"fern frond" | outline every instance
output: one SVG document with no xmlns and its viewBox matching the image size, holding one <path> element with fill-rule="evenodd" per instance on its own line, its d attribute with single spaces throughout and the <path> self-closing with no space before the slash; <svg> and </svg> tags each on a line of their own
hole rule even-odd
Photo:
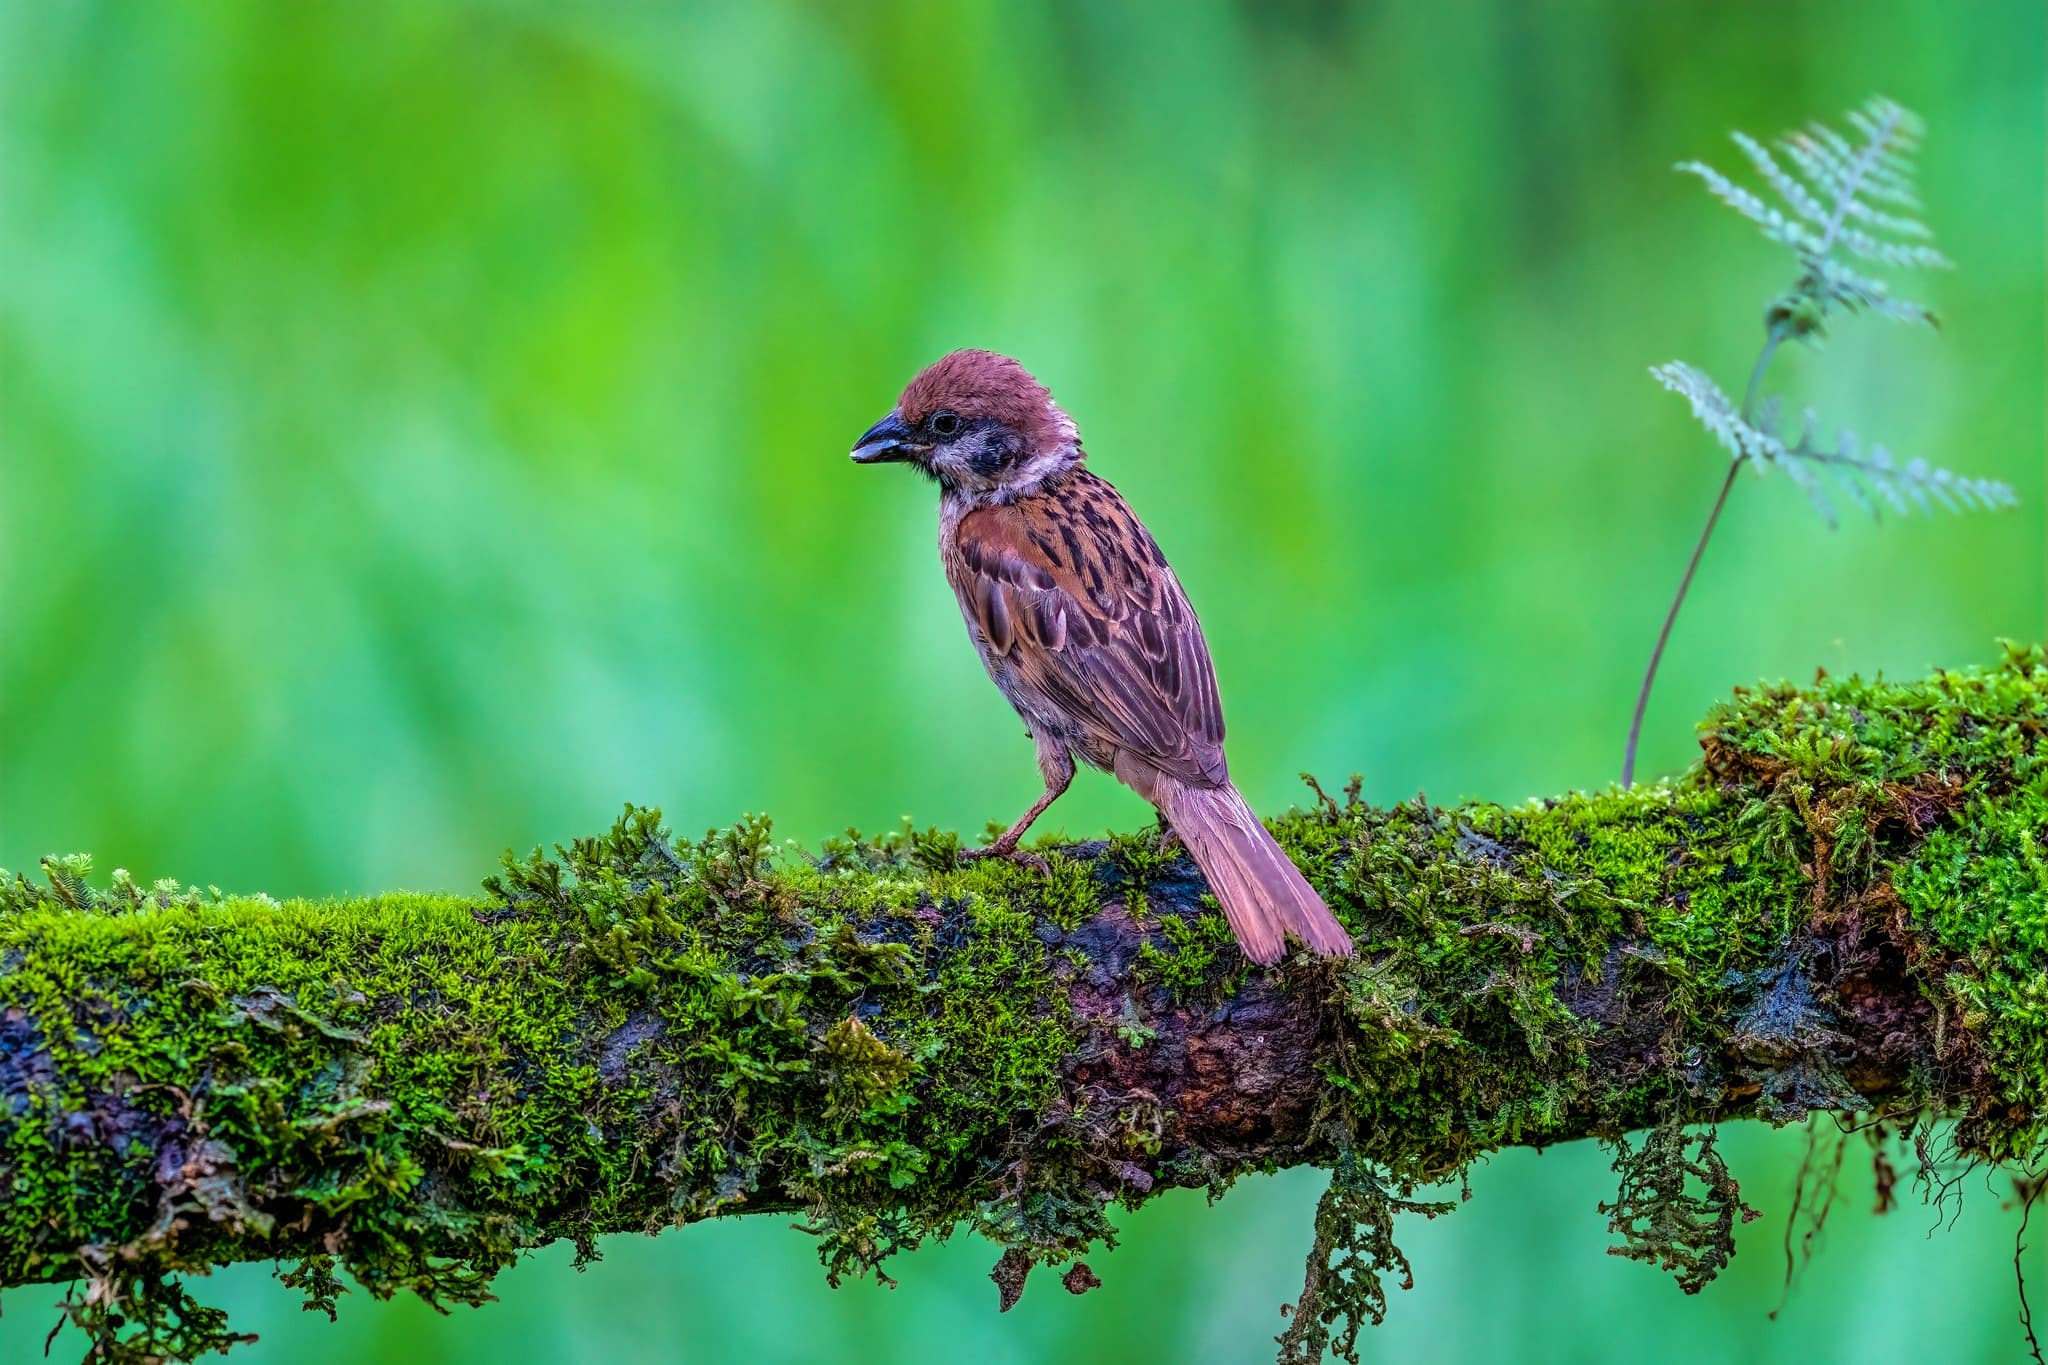
<svg viewBox="0 0 2048 1365">
<path fill-rule="evenodd" d="M 1778 433 L 1777 400 L 1765 399 L 1753 418 L 1746 418 L 1732 399 L 1705 373 L 1683 361 L 1673 361 L 1652 368 L 1651 373 L 1665 388 L 1687 399 L 1694 417 L 1736 461 L 1749 461 L 1760 474 L 1781 467 L 1831 528 L 1839 524 L 1834 497 L 1838 492 L 1866 514 L 1878 515 L 1873 492 L 1903 516 L 1915 509 L 1930 513 L 1936 503 L 1952 511 L 2017 506 L 2016 492 L 2005 482 L 1962 475 L 1917 458 L 1899 466 L 1885 446 L 1872 446 L 1866 454 L 1853 430 L 1841 429 L 1833 449 L 1820 444 L 1817 417 L 1810 409 L 1803 415 L 1801 436 L 1789 445 Z"/>
<path fill-rule="evenodd" d="M 1854 431 L 1840 430 L 1834 449 L 1823 448 L 1814 437 L 1818 419 L 1809 411 L 1806 432 L 1798 443 L 1784 449 L 1787 462 L 1826 468 L 1859 507 L 1877 514 L 1865 485 L 1903 516 L 1915 509 L 1931 514 L 1935 504 L 1952 511 L 2018 506 L 2015 490 L 2005 482 L 1962 475 L 1915 458 L 1899 466 L 1884 445 L 1873 446 L 1865 454 Z"/>
<path fill-rule="evenodd" d="M 1867 198 L 1916 212 L 1922 207 L 1909 175 L 1902 181 L 1891 168 L 1883 168 L 1866 175 L 1861 188 Z M 1839 165 L 1845 169 L 1856 162 L 1857 152 L 1839 133 L 1821 122 L 1809 124 L 1807 131 L 1834 155 Z"/>
<path fill-rule="evenodd" d="M 1821 135 L 1832 137 L 1846 150 L 1847 144 L 1823 126 L 1815 125 L 1815 132 L 1797 131 L 1787 133 L 1777 145 L 1817 189 L 1831 197 L 1839 196 L 1847 182 L 1849 163 Z M 1922 221 L 1882 212 L 1852 194 L 1845 201 L 1848 218 L 1861 222 L 1875 231 L 1910 239 L 1926 240 L 1932 237 L 1931 229 Z M 1865 194 L 1871 198 L 1879 198 L 1866 183 Z M 1917 200 L 1910 200 L 1903 207 L 1918 209 Z"/>
<path fill-rule="evenodd" d="M 1904 322 L 1938 325 L 1938 320 L 1932 311 L 1919 303 L 1893 295 L 1883 281 L 1830 258 L 1820 257 L 1809 262 L 1808 271 L 1795 287 L 1793 299 L 1809 298 L 1852 313 L 1866 310 Z"/>
<path fill-rule="evenodd" d="M 1766 203 L 1758 196 L 1703 162 L 1688 161 L 1676 164 L 1677 171 L 1698 176 L 1714 196 L 1758 225 L 1767 239 L 1789 246 L 1803 254 L 1818 242 L 1805 228 Z"/>
<path fill-rule="evenodd" d="M 1700 178 L 1712 194 L 1759 226 L 1766 238 L 1791 248 L 1803 270 L 1791 294 L 1774 304 L 1769 321 L 1789 336 L 1818 338 L 1829 311 L 1871 311 L 1903 321 L 1933 323 L 1934 315 L 1924 306 L 1896 297 L 1885 283 L 1842 262 L 1840 252 L 1897 269 L 1942 269 L 1952 264 L 1932 243 L 1932 229 L 1910 213 L 1918 209 L 1913 159 L 1920 137 L 1920 121 L 1900 105 L 1878 96 L 1847 116 L 1858 142 L 1820 123 L 1784 135 L 1772 148 L 1740 131 L 1731 135 L 1757 175 L 1783 205 L 1783 210 L 1704 162 L 1685 162 L 1677 169 Z"/>
<path fill-rule="evenodd" d="M 1760 470 L 1782 456 L 1783 445 L 1764 428 L 1744 418 L 1734 401 L 1704 372 L 1684 362 L 1674 361 L 1651 368 L 1651 374 L 1667 389 L 1689 400 L 1694 418 L 1735 458 L 1753 460 Z"/>
<path fill-rule="evenodd" d="M 1746 153 L 1756 170 L 1798 216 L 1825 230 L 1832 226 L 1835 216 L 1833 210 L 1821 202 L 1799 179 L 1782 168 L 1766 147 L 1746 134 L 1738 131 L 1730 135 L 1733 141 Z"/>
<path fill-rule="evenodd" d="M 1924 269 L 1951 268 L 1953 263 L 1936 248 L 1919 243 L 1898 243 L 1888 241 L 1844 221 L 1837 228 L 1837 240 L 1856 255 L 1899 268 Z"/>
</svg>

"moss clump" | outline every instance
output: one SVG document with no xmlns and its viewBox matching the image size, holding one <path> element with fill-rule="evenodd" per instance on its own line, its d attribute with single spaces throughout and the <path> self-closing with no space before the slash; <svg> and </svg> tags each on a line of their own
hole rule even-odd
<svg viewBox="0 0 2048 1365">
<path fill-rule="evenodd" d="M 2048 803 L 2037 790 L 2017 800 L 1980 800 L 1969 813 L 1966 828 L 1932 833 L 1916 858 L 1898 870 L 1894 885 L 1907 912 L 1952 958 L 1932 991 L 1959 1043 L 1979 1049 L 1986 1072 L 1997 1079 L 1997 1104 L 1985 1104 L 1969 1130 L 1986 1152 L 2002 1159 L 2025 1159 L 2038 1150 L 2040 1110 L 2048 1093 L 2048 940 L 2048 865 L 2040 845 L 2048 826 Z"/>
<path fill-rule="evenodd" d="M 1241 973 L 1245 962 L 1235 949 L 1228 923 L 1219 912 L 1208 911 L 1193 919 L 1177 914 L 1167 914 L 1158 921 L 1161 943 L 1149 938 L 1139 948 L 1140 962 L 1133 977 L 1138 983 L 1163 987 L 1178 1001 L 1191 998 L 1207 987 L 1227 991 L 1227 982 Z"/>
</svg>

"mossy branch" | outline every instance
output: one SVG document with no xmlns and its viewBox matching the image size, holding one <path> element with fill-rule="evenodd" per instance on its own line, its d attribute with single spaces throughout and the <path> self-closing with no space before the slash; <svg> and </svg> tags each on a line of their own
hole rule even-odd
<svg viewBox="0 0 2048 1365">
<path fill-rule="evenodd" d="M 955 863 L 953 835 L 847 836 L 814 856 L 772 845 L 765 819 L 677 843 L 643 810 L 549 858 L 513 859 L 482 895 L 273 902 L 116 879 L 95 891 L 78 859 L 0 891 L 0 1286 L 78 1280 L 68 1306 L 107 1360 L 187 1355 L 233 1338 L 175 1277 L 240 1260 L 280 1261 L 285 1280 L 331 1311 L 343 1269 L 370 1292 L 472 1302 L 524 1251 L 564 1237 L 593 1257 L 598 1236 L 748 1212 L 799 1213 L 833 1281 L 964 1223 L 1005 1247 L 997 1279 L 1011 1301 L 1034 1263 L 1066 1261 L 1113 1236 L 1109 1213 L 1170 1187 L 1222 1187 L 1242 1172 L 1311 1163 L 1338 1169 L 1286 1352 L 1306 1360 L 1382 1309 L 1378 1272 L 1405 1267 L 1387 1232 L 1394 1213 L 1493 1148 L 1597 1136 L 1621 1146 L 1620 1248 L 1703 1284 L 1729 1255 L 1741 1199 L 1721 1158 L 1684 1126 L 1853 1110 L 1920 1137 L 1944 1117 L 1963 1156 L 2022 1160 L 2038 1150 L 2048 1062 L 2048 790 L 2039 745 L 2048 720 L 2048 663 L 2031 648 L 1992 668 L 1904 684 L 1834 680 L 1741 693 L 1704 722 L 1702 761 L 1678 782 L 1525 804 L 1370 808 L 1351 793 L 1278 818 L 1275 830 L 1359 941 L 1355 960 L 1247 968 L 1190 863 L 1146 834 L 1040 849 L 1050 868 Z"/>
</svg>

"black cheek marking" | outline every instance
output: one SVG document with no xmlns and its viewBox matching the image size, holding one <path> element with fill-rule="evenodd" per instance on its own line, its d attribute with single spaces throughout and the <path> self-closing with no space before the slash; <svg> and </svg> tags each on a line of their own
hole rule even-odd
<svg viewBox="0 0 2048 1365">
<path fill-rule="evenodd" d="M 1016 435 L 994 419 L 988 417 L 970 424 L 968 431 L 978 439 L 978 446 L 971 462 L 979 475 L 990 476 L 1015 463 L 1023 451 L 1023 444 Z"/>
</svg>

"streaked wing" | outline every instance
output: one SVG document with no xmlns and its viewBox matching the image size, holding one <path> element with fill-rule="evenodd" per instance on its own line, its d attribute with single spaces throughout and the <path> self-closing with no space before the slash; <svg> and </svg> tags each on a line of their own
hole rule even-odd
<svg viewBox="0 0 2048 1365">
<path fill-rule="evenodd" d="M 1162 771 L 1187 781 L 1220 782 L 1228 776 L 1222 750 L 1224 727 L 1209 654 L 1194 612 L 1154 540 L 1112 487 L 1083 469 L 1014 504 L 981 507 L 961 520 L 951 572 L 965 613 L 977 623 L 990 651 L 1015 667 L 1020 680 L 1106 745 L 1134 752 Z"/>
</svg>

